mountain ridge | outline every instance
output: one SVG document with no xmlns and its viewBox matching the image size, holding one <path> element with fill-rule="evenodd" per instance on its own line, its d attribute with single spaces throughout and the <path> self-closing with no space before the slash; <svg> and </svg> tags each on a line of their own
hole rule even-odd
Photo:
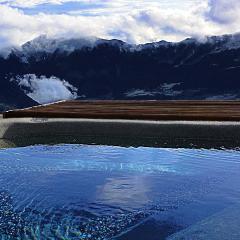
<svg viewBox="0 0 240 240">
<path fill-rule="evenodd" d="M 67 86 L 73 86 L 79 99 L 176 99 L 236 99 L 240 98 L 240 34 L 233 35 L 213 36 L 200 40 L 189 38 L 177 43 L 162 41 L 137 45 L 129 44 L 117 39 L 107 40 L 94 38 L 90 39 L 49 39 L 44 35 L 23 45 L 21 49 L 13 49 L 7 58 L 0 57 L 0 71 L 1 83 L 8 92 L 7 86 L 12 79 L 20 79 L 27 75 L 32 74 L 36 76 L 33 84 L 28 83 L 29 91 L 42 91 L 43 88 L 32 89 L 37 84 L 36 80 L 46 78 L 45 83 L 49 83 L 49 79 L 53 76 L 60 81 L 65 81 Z M 21 85 L 13 80 L 14 87 L 20 92 L 29 96 L 26 89 L 21 89 Z M 5 91 L 0 89 L 0 95 Z"/>
<path fill-rule="evenodd" d="M 221 50 L 240 48 L 240 32 L 235 34 L 229 34 L 218 36 L 208 36 L 201 38 L 187 38 L 181 41 L 177 42 L 171 42 L 163 40 L 141 44 L 134 44 L 128 43 L 118 39 L 103 39 L 95 37 L 69 38 L 51 38 L 46 35 L 41 35 L 33 40 L 29 41 L 24 44 L 18 49 L 12 49 L 12 51 L 19 51 L 31 53 L 38 52 L 45 52 L 52 53 L 57 50 L 68 52 L 72 52 L 76 50 L 80 50 L 85 47 L 93 48 L 99 45 L 103 44 L 107 44 L 118 47 L 124 50 L 133 51 L 140 51 L 144 49 L 152 48 L 165 47 L 187 44 L 194 44 L 198 45 L 205 44 L 209 44 L 224 48 Z"/>
</svg>

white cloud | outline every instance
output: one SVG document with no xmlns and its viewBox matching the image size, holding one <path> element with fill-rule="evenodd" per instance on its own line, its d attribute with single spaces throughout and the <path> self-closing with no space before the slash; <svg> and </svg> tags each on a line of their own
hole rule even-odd
<svg viewBox="0 0 240 240">
<path fill-rule="evenodd" d="M 0 4 L 3 3 L 12 6 L 24 8 L 32 8 L 42 4 L 52 4 L 59 5 L 69 3 L 78 3 L 87 5 L 92 6 L 100 5 L 100 4 L 106 7 L 113 9 L 113 8 L 120 9 L 124 8 L 124 10 L 134 8 L 134 9 L 138 8 L 145 8 L 150 6 L 153 7 L 165 6 L 174 7 L 185 7 L 195 3 L 201 2 L 203 0 L 179 0 L 166 0 L 133 0 L 135 1 L 129 0 L 113 0 L 115 1 L 109 0 L 0 0 Z"/>
<path fill-rule="evenodd" d="M 9 5 L 11 6 L 20 7 L 24 7 L 22 8 L 27 7 L 25 8 L 29 7 L 33 7 L 41 4 L 60 4 L 64 2 L 66 0 L 6 0 L 8 1 L 4 0 L 0 0 L 0 3 L 4 3 Z"/>
<path fill-rule="evenodd" d="M 240 1 L 238 0 L 209 0 L 209 15 L 208 15 L 212 20 L 220 23 L 221 24 L 232 24 L 236 22 L 239 24 L 240 18 L 240 14 L 239 16 L 240 10 Z"/>
<path fill-rule="evenodd" d="M 12 1 L 0 0 L 0 49 L 12 45 L 19 45 L 40 35 L 45 34 L 51 37 L 77 37 L 94 36 L 102 38 L 118 38 L 131 43 L 142 43 L 161 40 L 178 41 L 188 37 L 197 37 L 205 35 L 221 35 L 221 34 L 238 32 L 240 24 L 240 0 L 196 0 L 194 6 L 192 0 L 184 0 L 185 4 L 180 4 L 178 0 L 160 0 L 162 1 L 152 0 L 145 1 L 141 0 L 132 1 L 126 0 L 115 0 L 117 1 L 103 0 L 94 1 L 88 0 L 20 0 Z M 67 2 L 77 2 L 87 4 L 92 7 L 64 13 L 60 14 L 54 13 L 41 13 L 41 8 L 37 14 L 31 14 L 12 6 L 27 7 L 37 6 L 42 3 L 63 4 Z M 97 4 L 102 6 L 93 8 Z"/>
<path fill-rule="evenodd" d="M 35 74 L 28 74 L 18 78 L 14 80 L 17 81 L 19 85 L 30 98 L 41 104 L 49 103 L 54 102 L 61 100 L 66 100 L 75 99 L 77 96 L 77 89 L 66 81 L 65 80 L 61 80 L 55 77 L 52 77 L 48 78 L 44 76 L 37 77 Z"/>
<path fill-rule="evenodd" d="M 88 20 L 83 17 L 74 17 L 66 15 L 49 15 L 40 13 L 37 15 L 32 16 L 24 14 L 23 11 L 6 6 L 0 5 L 0 11 L 1 15 L 0 24 L 0 45 L 4 46 L 11 45 L 19 45 L 42 34 L 46 34 L 52 36 L 64 35 L 66 36 L 70 34 L 71 36 L 78 35 L 94 35 L 94 33 L 99 34 L 97 27 L 98 26 L 90 28 L 88 27 L 90 23 Z"/>
</svg>

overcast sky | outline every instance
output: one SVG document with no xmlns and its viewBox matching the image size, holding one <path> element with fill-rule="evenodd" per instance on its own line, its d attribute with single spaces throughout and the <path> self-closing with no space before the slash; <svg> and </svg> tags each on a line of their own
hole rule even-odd
<svg viewBox="0 0 240 240">
<path fill-rule="evenodd" d="M 77 37 L 94 36 L 107 39 L 114 38 L 121 39 L 130 43 L 142 43 L 162 40 L 175 41 L 179 41 L 188 37 L 202 37 L 206 35 L 218 35 L 239 32 L 240 28 L 240 0 L 0 0 L 0 48 L 16 45 L 20 45 L 27 41 L 37 37 L 42 34 L 46 34 L 51 37 Z"/>
</svg>

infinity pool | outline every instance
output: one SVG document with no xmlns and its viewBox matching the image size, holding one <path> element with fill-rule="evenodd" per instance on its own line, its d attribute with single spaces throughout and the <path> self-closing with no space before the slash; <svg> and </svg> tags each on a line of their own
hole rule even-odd
<svg viewBox="0 0 240 240">
<path fill-rule="evenodd" d="M 240 199 L 240 152 L 236 150 L 214 150 L 143 148 L 128 148 L 108 146 L 82 145 L 66 145 L 42 146 L 29 147 L 0 150 L 0 239 L 68 239 L 101 240 L 105 239 L 128 240 L 156 240 L 165 239 L 171 235 L 196 223 L 226 208 L 239 203 Z"/>
</svg>

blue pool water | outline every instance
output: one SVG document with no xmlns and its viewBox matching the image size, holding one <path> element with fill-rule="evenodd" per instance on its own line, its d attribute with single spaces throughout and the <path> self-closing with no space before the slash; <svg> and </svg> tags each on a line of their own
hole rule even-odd
<svg viewBox="0 0 240 240">
<path fill-rule="evenodd" d="M 78 145 L 58 145 L 54 146 L 37 146 L 0 150 L 0 239 L 86 239 L 97 240 L 110 239 L 123 240 L 128 239 L 135 240 L 156 240 L 165 239 L 169 236 L 196 223 L 201 220 L 239 202 L 240 198 L 240 152 L 236 150 L 172 149 L 146 148 L 128 148 L 108 146 Z"/>
</svg>

